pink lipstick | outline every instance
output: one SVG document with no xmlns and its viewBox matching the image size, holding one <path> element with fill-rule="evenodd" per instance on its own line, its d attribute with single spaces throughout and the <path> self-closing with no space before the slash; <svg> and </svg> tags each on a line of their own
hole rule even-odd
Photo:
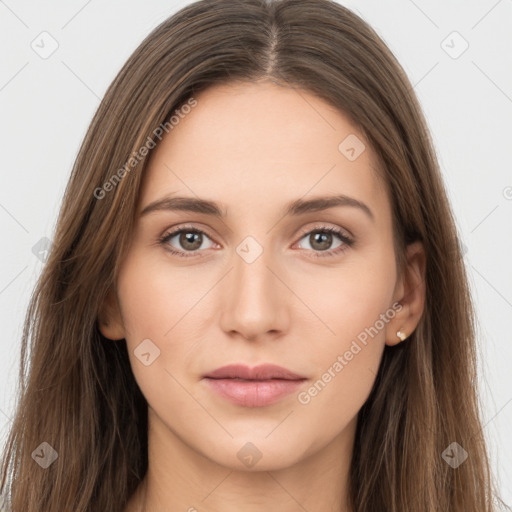
<svg viewBox="0 0 512 512">
<path fill-rule="evenodd" d="M 307 378 L 282 367 L 271 364 L 263 364 L 253 368 L 240 364 L 233 364 L 216 369 L 203 377 L 211 389 L 222 397 L 238 405 L 249 407 L 259 407 L 273 404 L 285 396 L 297 390 Z"/>
</svg>

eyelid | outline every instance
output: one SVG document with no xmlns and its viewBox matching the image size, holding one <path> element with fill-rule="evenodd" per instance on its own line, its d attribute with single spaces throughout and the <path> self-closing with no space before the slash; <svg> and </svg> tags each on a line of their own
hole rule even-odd
<svg viewBox="0 0 512 512">
<path fill-rule="evenodd" d="M 170 235 L 174 236 L 182 231 L 187 231 L 187 230 L 195 232 L 199 232 L 204 235 L 208 236 L 212 241 L 219 245 L 220 245 L 215 239 L 215 237 L 210 234 L 208 228 L 203 227 L 201 223 L 199 228 L 197 224 L 187 223 L 182 225 L 181 224 L 175 225 L 169 228 L 165 229 L 163 233 L 159 238 L 161 239 Z"/>
<path fill-rule="evenodd" d="M 302 237 L 307 234 L 313 231 L 318 231 L 328 229 L 333 229 L 338 230 L 348 238 L 351 239 L 355 239 L 351 232 L 347 229 L 337 225 L 324 221 L 319 221 L 313 224 L 313 226 L 309 225 L 310 226 L 301 229 L 298 236 Z"/>
</svg>

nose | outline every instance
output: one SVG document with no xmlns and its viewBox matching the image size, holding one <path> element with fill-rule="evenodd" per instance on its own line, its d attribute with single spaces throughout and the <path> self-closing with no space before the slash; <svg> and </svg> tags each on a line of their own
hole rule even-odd
<svg viewBox="0 0 512 512">
<path fill-rule="evenodd" d="M 271 256 L 270 251 L 264 250 L 255 261 L 248 262 L 236 252 L 233 257 L 233 269 L 224 280 L 222 308 L 220 319 L 222 329 L 231 336 L 239 336 L 251 341 L 262 339 L 279 337 L 288 330 L 290 319 L 290 301 L 293 295 L 286 285 L 287 281 L 285 273 Z"/>
</svg>

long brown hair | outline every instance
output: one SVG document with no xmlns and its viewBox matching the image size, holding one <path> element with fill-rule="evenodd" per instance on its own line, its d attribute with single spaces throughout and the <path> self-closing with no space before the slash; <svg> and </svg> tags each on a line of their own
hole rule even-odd
<svg viewBox="0 0 512 512">
<path fill-rule="evenodd" d="M 134 214 L 149 153 L 141 155 L 140 148 L 157 143 L 158 128 L 173 129 L 169 118 L 198 93 L 212 85 L 236 81 L 269 80 L 313 93 L 344 113 L 365 134 L 379 160 L 392 206 L 397 262 L 402 269 L 405 245 L 420 239 L 427 253 L 425 311 L 417 328 L 406 341 L 395 347 L 386 347 L 372 393 L 360 411 L 351 469 L 350 496 L 354 512 L 439 512 L 490 512 L 493 508 L 493 484 L 485 444 L 476 387 L 475 319 L 454 218 L 447 198 L 427 125 L 407 75 L 386 45 L 366 22 L 343 6 L 329 0 L 202 0 L 184 7 L 153 30 L 130 57 L 107 90 L 82 143 L 65 192 L 49 257 L 31 299 L 23 329 L 18 403 L 2 462 L 1 488 L 13 512 L 121 511 L 147 470 L 147 404 L 132 374 L 125 342 L 111 342 L 102 337 L 97 325 L 99 310 L 109 290 L 115 287 L 119 264 L 127 248 L 134 223 Z M 455 441 L 470 455 L 455 469 L 441 455 Z M 36 463 L 37 450 L 46 457 L 57 457 L 47 469 Z"/>
</svg>

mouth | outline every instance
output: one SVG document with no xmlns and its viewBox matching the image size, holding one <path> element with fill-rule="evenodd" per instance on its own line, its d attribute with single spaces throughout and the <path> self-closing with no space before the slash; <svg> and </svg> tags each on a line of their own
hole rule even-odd
<svg viewBox="0 0 512 512">
<path fill-rule="evenodd" d="M 222 379 L 229 378 L 243 380 L 254 380 L 259 381 L 275 379 L 290 380 L 298 380 L 305 379 L 305 377 L 283 367 L 272 364 L 263 364 L 252 368 L 246 365 L 240 364 L 231 364 L 217 369 L 203 376 L 203 378 Z"/>
<path fill-rule="evenodd" d="M 222 367 L 203 376 L 203 380 L 208 384 L 209 389 L 213 391 L 218 395 L 234 404 L 246 407 L 260 407 L 273 404 L 297 390 L 307 379 L 303 376 L 295 373 L 290 370 L 276 365 L 266 364 L 251 368 L 244 365 L 236 364 Z"/>
</svg>

